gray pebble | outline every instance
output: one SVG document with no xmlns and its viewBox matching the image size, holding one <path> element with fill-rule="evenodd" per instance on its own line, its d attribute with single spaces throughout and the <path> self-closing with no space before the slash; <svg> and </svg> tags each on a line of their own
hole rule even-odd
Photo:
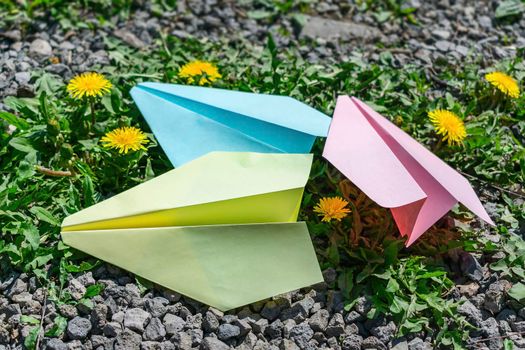
<svg viewBox="0 0 525 350">
<path fill-rule="evenodd" d="M 76 277 L 76 281 L 77 280 L 83 285 L 86 287 L 90 286 L 95 284 L 96 282 L 91 271 L 88 271 L 79 276 Z"/>
<path fill-rule="evenodd" d="M 76 279 L 71 279 L 68 286 L 65 290 L 71 295 L 74 300 L 79 300 L 83 298 L 86 292 L 86 288 L 81 282 Z"/>
<path fill-rule="evenodd" d="M 459 263 L 461 271 L 469 278 L 474 281 L 481 281 L 484 277 L 484 273 L 482 267 L 478 261 L 471 253 L 465 252 L 460 252 L 459 257 Z M 459 51 L 456 47 L 454 51 Z"/>
<path fill-rule="evenodd" d="M 258 320 L 250 322 L 250 324 L 255 334 L 263 334 L 265 330 L 269 323 L 267 319 L 262 318 Z"/>
<path fill-rule="evenodd" d="M 277 339 L 282 337 L 283 328 L 283 324 L 281 320 L 277 319 L 278 320 L 273 321 L 266 329 L 264 334 L 270 339 Z"/>
<path fill-rule="evenodd" d="M 511 283 L 505 280 L 501 280 L 491 284 L 488 289 L 485 293 L 485 300 L 483 304 L 484 308 L 489 311 L 493 314 L 499 313 L 502 309 L 504 305 L 505 301 L 505 292 L 511 288 Z"/>
<path fill-rule="evenodd" d="M 108 308 L 108 317 L 112 317 L 113 315 L 114 314 L 118 312 L 118 307 L 115 301 L 112 297 L 109 297 L 105 299 L 104 303 Z"/>
<path fill-rule="evenodd" d="M 202 321 L 202 325 L 205 331 L 209 333 L 212 333 L 216 331 L 219 327 L 219 321 L 213 312 L 209 311 L 207 311 Z"/>
<path fill-rule="evenodd" d="M 511 322 L 516 320 L 517 316 L 515 311 L 507 308 L 508 309 L 504 309 L 496 316 L 496 320 L 501 321 L 499 320 L 504 320 L 508 322 Z"/>
<path fill-rule="evenodd" d="M 491 28 L 492 30 L 492 21 L 490 17 L 486 16 L 482 16 L 478 17 L 478 22 L 482 28 L 490 30 Z"/>
<path fill-rule="evenodd" d="M 163 339 L 166 334 L 166 330 L 160 319 L 155 317 L 151 319 L 151 320 L 145 329 L 144 334 L 143 332 L 143 337 L 145 340 L 158 341 L 162 339 Z"/>
<path fill-rule="evenodd" d="M 35 39 L 31 44 L 29 50 L 29 54 L 34 56 L 38 56 L 47 57 L 52 55 L 52 48 L 50 44 L 45 40 L 39 39 Z"/>
<path fill-rule="evenodd" d="M 481 329 L 484 335 L 489 338 L 488 343 L 490 349 L 497 349 L 501 348 L 502 344 L 502 339 L 498 337 L 500 336 L 498 324 L 494 318 L 491 317 L 481 322 Z"/>
<path fill-rule="evenodd" d="M 238 336 L 240 335 L 240 330 L 237 326 L 229 324 L 223 324 L 219 326 L 218 330 L 217 335 L 219 339 L 224 341 Z"/>
<path fill-rule="evenodd" d="M 344 316 L 344 320 L 346 324 L 349 324 L 354 323 L 354 322 L 363 320 L 364 318 L 361 314 L 356 311 L 352 310 Z"/>
<path fill-rule="evenodd" d="M 435 47 L 438 48 L 436 49 L 442 52 L 448 52 L 453 46 L 454 45 L 450 42 L 445 40 L 440 40 L 435 43 Z"/>
<path fill-rule="evenodd" d="M 439 39 L 446 40 L 450 38 L 450 32 L 445 30 L 441 30 L 437 29 L 437 30 L 432 31 L 432 35 Z"/>
<path fill-rule="evenodd" d="M 203 322 L 202 318 L 202 314 L 199 313 L 199 314 L 192 315 L 187 317 L 186 322 L 186 327 L 189 328 L 194 329 L 198 329 L 202 328 L 202 322 Z"/>
<path fill-rule="evenodd" d="M 510 324 L 513 331 L 518 333 L 523 334 L 525 333 L 525 321 L 510 321 Z"/>
<path fill-rule="evenodd" d="M 362 345 L 363 339 L 360 335 L 354 334 L 345 337 L 342 342 L 341 345 L 342 350 L 360 350 Z"/>
<path fill-rule="evenodd" d="M 230 347 L 218 339 L 213 337 L 207 337 L 202 340 L 201 348 L 204 350 L 228 350 Z"/>
<path fill-rule="evenodd" d="M 69 319 L 71 319 L 77 316 L 78 314 L 77 308 L 72 305 L 68 304 L 59 304 L 58 309 L 61 315 Z"/>
<path fill-rule="evenodd" d="M 167 299 L 169 303 L 174 303 L 178 302 L 181 298 L 181 294 L 177 293 L 177 292 L 166 289 L 165 288 L 162 292 L 163 297 Z"/>
<path fill-rule="evenodd" d="M 482 315 L 480 310 L 473 304 L 468 300 L 466 300 L 459 306 L 457 310 L 460 315 L 463 315 L 467 317 L 467 320 L 476 326 L 480 326 L 482 321 Z"/>
<path fill-rule="evenodd" d="M 300 300 L 292 305 L 291 308 L 284 310 L 281 314 L 281 320 L 293 318 L 297 323 L 304 321 L 309 315 L 310 311 L 315 303 L 315 301 L 310 297 L 308 296 L 301 300 Z"/>
<path fill-rule="evenodd" d="M 282 350 L 300 350 L 299 346 L 296 345 L 292 340 L 288 339 L 283 339 L 279 346 L 279 349 Z"/>
<path fill-rule="evenodd" d="M 1 36 L 16 42 L 20 41 L 22 38 L 21 31 L 19 30 L 11 30 L 9 31 L 8 31 L 1 33 Z"/>
<path fill-rule="evenodd" d="M 390 321 L 387 325 L 375 327 L 370 330 L 370 333 L 386 344 L 393 338 L 397 330 L 397 328 L 394 322 Z"/>
<path fill-rule="evenodd" d="M 202 329 L 190 329 L 189 332 L 191 338 L 191 342 L 193 347 L 199 346 L 203 339 L 203 334 L 204 336 Z"/>
<path fill-rule="evenodd" d="M 425 341 L 418 337 L 416 337 L 409 342 L 408 345 L 409 350 L 433 350 L 433 346 L 429 343 Z"/>
<path fill-rule="evenodd" d="M 370 311 L 372 307 L 371 301 L 366 297 L 363 296 L 358 298 L 354 307 L 356 311 L 360 314 L 364 316 Z"/>
<path fill-rule="evenodd" d="M 326 329 L 326 335 L 329 337 L 338 337 L 344 333 L 345 326 L 344 322 L 343 317 L 340 313 L 335 313 L 330 320 Z"/>
<path fill-rule="evenodd" d="M 123 324 L 124 322 L 125 313 L 122 311 L 120 311 L 112 315 L 111 320 L 118 323 Z"/>
<path fill-rule="evenodd" d="M 109 337 L 115 337 L 119 335 L 122 331 L 122 327 L 120 323 L 114 322 L 109 322 L 105 324 L 103 328 L 103 334 Z"/>
<path fill-rule="evenodd" d="M 99 304 L 96 304 L 91 312 L 91 319 L 93 326 L 99 329 L 102 329 L 105 324 L 107 320 L 108 312 L 108 306 L 102 303 L 97 303 Z"/>
<path fill-rule="evenodd" d="M 183 329 L 186 323 L 181 317 L 171 314 L 170 315 L 169 313 L 164 316 L 163 320 L 163 324 L 165 328 L 167 334 L 172 335 L 173 335 L 177 333 Z"/>
<path fill-rule="evenodd" d="M 297 325 L 291 329 L 290 334 L 290 338 L 292 338 L 296 343 L 299 347 L 304 348 L 308 342 L 313 336 L 314 332 L 308 324 L 307 322 L 300 323 L 302 324 Z"/>
<path fill-rule="evenodd" d="M 68 41 L 64 41 L 60 43 L 59 48 L 65 50 L 73 50 L 75 49 L 75 45 Z"/>
<path fill-rule="evenodd" d="M 145 47 L 147 45 L 134 34 L 128 30 L 124 29 L 120 29 L 113 32 L 113 35 L 118 38 L 125 42 L 127 44 L 137 49 L 141 49 Z"/>
<path fill-rule="evenodd" d="M 160 342 L 154 341 L 143 341 L 140 346 L 140 349 L 143 350 L 162 350 L 162 345 Z"/>
<path fill-rule="evenodd" d="M 386 345 L 377 338 L 373 336 L 371 336 L 363 340 L 362 345 L 362 349 L 370 349 L 387 350 L 387 349 Z"/>
<path fill-rule="evenodd" d="M 158 297 L 151 299 L 147 299 L 144 303 L 145 309 L 150 313 L 152 317 L 163 317 L 165 313 L 166 315 L 167 310 L 166 306 L 170 303 L 169 302 L 166 298 L 159 297 Z"/>
<path fill-rule="evenodd" d="M 20 84 L 25 85 L 23 84 L 28 84 L 30 80 L 30 73 L 28 72 L 19 72 L 15 73 L 15 80 Z"/>
<path fill-rule="evenodd" d="M 267 320 L 272 321 L 276 319 L 279 315 L 281 311 L 281 307 L 273 300 L 269 300 L 264 306 L 260 313 L 262 317 L 266 318 Z"/>
<path fill-rule="evenodd" d="M 7 290 L 6 296 L 11 297 L 14 295 L 19 294 L 23 292 L 26 292 L 28 287 L 27 283 L 20 278 L 17 278 Z"/>
<path fill-rule="evenodd" d="M 63 341 L 57 338 L 52 338 L 48 340 L 46 344 L 46 350 L 67 350 L 68 347 L 66 345 Z"/>
<path fill-rule="evenodd" d="M 83 342 L 79 340 L 74 340 L 69 342 L 68 341 L 67 346 L 68 350 L 83 350 L 90 347 L 84 346 Z M 84 343 L 87 345 L 87 344 L 91 345 L 91 343 L 89 342 Z"/>
<path fill-rule="evenodd" d="M 124 317 L 124 325 L 125 327 L 135 331 L 143 332 L 146 325 L 151 317 L 151 315 L 145 311 L 139 308 L 134 308 L 126 311 Z"/>
<path fill-rule="evenodd" d="M 8 304 L 10 305 L 2 306 L 0 309 L 0 315 L 2 315 L 2 314 L 6 316 L 6 318 L 9 318 L 14 315 L 17 315 L 21 314 L 21 310 L 20 305 L 16 304 Z"/>
<path fill-rule="evenodd" d="M 94 349 L 101 347 L 103 349 L 111 349 L 114 347 L 115 339 L 107 338 L 103 336 L 99 335 L 93 335 L 91 338 L 91 344 Z"/>
<path fill-rule="evenodd" d="M 469 51 L 470 50 L 466 47 L 462 45 L 456 45 L 455 49 L 459 54 L 463 56 L 467 56 Z"/>
<path fill-rule="evenodd" d="M 140 346 L 142 341 L 142 337 L 138 334 L 126 328 L 117 338 L 114 346 L 114 350 L 140 350 Z"/>
<path fill-rule="evenodd" d="M 181 331 L 174 335 L 171 339 L 177 349 L 191 349 L 193 344 L 191 335 L 185 332 Z"/>
<path fill-rule="evenodd" d="M 67 329 L 67 334 L 70 339 L 77 340 L 84 339 L 90 332 L 92 327 L 91 323 L 88 319 L 77 316 L 68 322 Z"/>
</svg>

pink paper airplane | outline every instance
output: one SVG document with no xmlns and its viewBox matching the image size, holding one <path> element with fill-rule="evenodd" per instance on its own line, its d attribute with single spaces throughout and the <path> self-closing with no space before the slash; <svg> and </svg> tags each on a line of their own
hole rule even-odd
<svg viewBox="0 0 525 350">
<path fill-rule="evenodd" d="M 336 107 L 324 149 L 323 156 L 375 202 L 384 207 L 390 208 L 401 234 L 408 237 L 407 246 L 411 244 L 451 209 L 456 203 L 460 202 L 486 222 L 494 225 L 471 186 L 468 180 L 399 128 L 361 101 L 354 97 L 340 96 L 337 101 Z"/>
</svg>

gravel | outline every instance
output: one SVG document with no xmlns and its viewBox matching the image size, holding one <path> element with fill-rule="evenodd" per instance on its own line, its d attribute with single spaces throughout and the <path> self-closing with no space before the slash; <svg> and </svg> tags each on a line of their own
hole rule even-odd
<svg viewBox="0 0 525 350">
<path fill-rule="evenodd" d="M 0 31 L 0 101 L 7 96 L 32 96 L 32 72 L 40 68 L 69 80 L 73 75 L 110 62 L 104 37 L 118 38 L 135 50 L 146 50 L 155 45 L 161 31 L 182 38 L 196 37 L 216 41 L 226 36 L 235 41 L 240 38 L 263 46 L 270 32 L 280 48 L 297 44 L 304 59 L 312 63 L 348 61 L 351 55 L 358 55 L 365 61 L 376 62 L 384 51 L 392 54 L 394 65 L 400 68 L 407 64 L 415 64 L 424 69 L 438 66 L 441 61 L 462 63 L 467 56 L 478 55 L 481 65 L 489 65 L 503 58 L 515 55 L 518 49 L 525 47 L 525 17 L 511 24 L 494 21 L 494 12 L 497 1 L 480 0 L 475 3 L 467 0 L 407 1 L 407 6 L 418 8 L 414 15 L 419 25 L 398 21 L 378 22 L 373 14 L 357 11 L 352 2 L 330 0 L 311 3 L 311 10 L 301 26 L 292 16 L 277 16 L 276 21 L 256 20 L 245 15 L 251 8 L 233 1 L 218 2 L 214 0 L 180 1 L 176 11 L 151 16 L 147 5 L 138 7 L 128 21 L 114 19 L 94 30 L 81 28 L 66 32 L 54 23 L 35 19 L 28 28 L 14 27 Z M 77 301 L 82 299 L 88 286 L 99 283 L 105 286 L 101 296 L 93 298 L 93 306 L 62 304 L 47 299 L 44 330 L 50 329 L 57 314 L 67 318 L 66 332 L 58 337 L 43 337 L 43 349 L 143 349 L 291 349 L 391 349 L 396 340 L 397 326 L 391 321 L 365 322 L 372 305 L 369 299 L 361 297 L 351 311 L 344 311 L 343 295 L 332 288 L 337 276 L 334 269 L 324 270 L 326 284 L 288 293 L 225 314 L 173 292 L 158 287 L 143 295 L 131 276 L 113 266 L 105 265 L 95 271 L 69 277 L 65 290 Z M 457 312 L 480 330 L 472 332 L 470 341 L 489 340 L 471 344 L 472 348 L 502 349 L 501 335 L 525 331 L 525 307 L 517 308 L 506 297 L 510 282 L 486 275 L 486 269 L 470 254 L 459 256 L 458 267 L 468 281 L 458 291 L 464 297 Z M 23 337 L 30 329 L 20 321 L 21 314 L 39 319 L 44 303 L 42 288 L 35 288 L 27 275 L 14 273 L 0 277 L 0 349 L 22 349 Z M 432 335 L 423 333 L 401 342 L 411 350 L 432 350 Z M 516 348 L 525 348 L 525 339 L 519 335 L 511 336 Z M 95 22 L 93 14 L 85 13 L 85 20 Z"/>
</svg>

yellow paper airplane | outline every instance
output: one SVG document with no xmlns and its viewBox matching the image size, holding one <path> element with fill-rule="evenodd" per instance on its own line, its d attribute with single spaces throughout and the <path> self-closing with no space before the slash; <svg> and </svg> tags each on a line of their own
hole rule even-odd
<svg viewBox="0 0 525 350">
<path fill-rule="evenodd" d="M 62 236 L 65 243 L 80 250 L 222 310 L 226 310 L 322 281 L 322 277 L 305 223 L 296 223 L 303 191 L 308 178 L 313 155 L 222 152 L 213 152 L 66 218 L 62 226 Z"/>
</svg>

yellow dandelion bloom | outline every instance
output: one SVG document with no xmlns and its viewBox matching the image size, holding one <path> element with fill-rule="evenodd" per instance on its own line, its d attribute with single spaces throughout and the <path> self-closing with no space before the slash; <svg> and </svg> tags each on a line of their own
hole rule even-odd
<svg viewBox="0 0 525 350">
<path fill-rule="evenodd" d="M 182 66 L 178 74 L 180 78 L 186 79 L 187 82 L 191 84 L 195 82 L 195 78 L 200 77 L 199 81 L 199 85 L 203 85 L 211 83 L 217 79 L 220 79 L 222 76 L 219 72 L 216 66 L 209 62 L 197 60 L 188 63 Z"/>
<path fill-rule="evenodd" d="M 112 84 L 101 74 L 94 72 L 87 72 L 76 76 L 69 82 L 67 86 L 67 90 L 73 98 L 80 99 L 84 97 L 90 97 L 101 96 L 110 91 Z"/>
<path fill-rule="evenodd" d="M 515 79 L 508 75 L 502 72 L 497 71 L 495 72 L 489 73 L 485 75 L 485 79 L 503 93 L 513 98 L 518 98 L 520 94 L 520 89 L 518 84 Z"/>
<path fill-rule="evenodd" d="M 345 208 L 349 203 L 345 200 L 340 197 L 326 197 L 321 199 L 320 199 L 319 203 L 314 207 L 314 212 L 318 213 L 319 216 L 323 216 L 322 221 L 330 222 L 333 218 L 338 221 L 347 216 L 351 209 Z"/>
<path fill-rule="evenodd" d="M 457 144 L 461 144 L 467 135 L 465 126 L 462 120 L 454 113 L 446 110 L 440 109 L 428 112 L 429 117 L 436 130 L 437 134 L 442 135 L 443 141 L 447 141 L 449 145 Z"/>
<path fill-rule="evenodd" d="M 104 147 L 114 149 L 118 149 L 120 154 L 121 153 L 127 154 L 130 151 L 137 151 L 141 149 L 145 150 L 147 149 L 143 146 L 149 142 L 146 136 L 140 129 L 133 127 L 121 127 L 107 133 L 101 140 Z"/>
</svg>

